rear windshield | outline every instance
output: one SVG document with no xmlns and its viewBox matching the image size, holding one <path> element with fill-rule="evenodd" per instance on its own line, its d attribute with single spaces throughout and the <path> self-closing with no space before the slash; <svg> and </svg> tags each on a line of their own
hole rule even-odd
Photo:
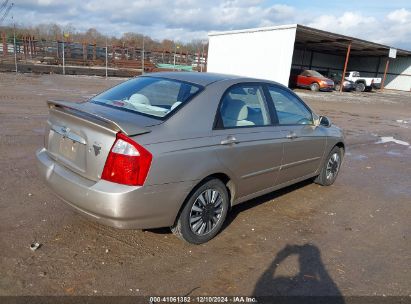
<svg viewBox="0 0 411 304">
<path fill-rule="evenodd" d="M 92 98 L 91 102 L 114 107 L 162 119 L 178 109 L 183 104 L 189 100 L 200 91 L 202 87 L 189 83 L 168 79 L 152 77 L 138 77 L 120 84 Z"/>
</svg>

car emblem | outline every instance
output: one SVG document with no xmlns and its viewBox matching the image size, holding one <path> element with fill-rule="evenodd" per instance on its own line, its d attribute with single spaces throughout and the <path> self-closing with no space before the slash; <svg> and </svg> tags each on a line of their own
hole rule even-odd
<svg viewBox="0 0 411 304">
<path fill-rule="evenodd" d="M 101 147 L 95 144 L 93 145 L 95 156 L 98 156 L 100 154 L 101 148 Z"/>
<path fill-rule="evenodd" d="M 67 127 L 63 126 L 62 128 L 61 126 L 61 131 L 66 134 L 69 133 L 70 129 Z"/>
</svg>

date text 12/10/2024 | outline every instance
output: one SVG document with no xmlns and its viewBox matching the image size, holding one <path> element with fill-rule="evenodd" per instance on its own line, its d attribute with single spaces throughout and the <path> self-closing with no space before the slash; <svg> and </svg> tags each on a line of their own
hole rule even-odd
<svg viewBox="0 0 411 304">
<path fill-rule="evenodd" d="M 150 303 L 208 303 L 256 303 L 257 299 L 252 297 L 234 296 L 229 297 L 225 296 L 171 296 L 167 296 L 161 297 L 160 295 L 156 297 L 150 297 L 149 299 Z"/>
</svg>

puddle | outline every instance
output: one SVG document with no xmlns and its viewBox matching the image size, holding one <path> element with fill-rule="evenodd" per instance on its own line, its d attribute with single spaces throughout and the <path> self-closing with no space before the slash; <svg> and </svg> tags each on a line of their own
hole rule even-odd
<svg viewBox="0 0 411 304">
<path fill-rule="evenodd" d="M 386 136 L 388 137 L 380 137 L 380 140 L 376 142 L 376 144 L 387 143 L 392 142 L 401 145 L 407 146 L 411 145 L 407 142 L 401 140 L 395 139 L 395 138 L 391 136 Z"/>
<path fill-rule="evenodd" d="M 361 155 L 362 154 L 358 155 L 350 155 L 350 158 L 354 160 L 364 160 L 368 158 L 366 155 Z"/>
<path fill-rule="evenodd" d="M 403 156 L 403 154 L 399 152 L 393 151 L 387 151 L 386 154 L 392 156 L 399 157 Z"/>
</svg>

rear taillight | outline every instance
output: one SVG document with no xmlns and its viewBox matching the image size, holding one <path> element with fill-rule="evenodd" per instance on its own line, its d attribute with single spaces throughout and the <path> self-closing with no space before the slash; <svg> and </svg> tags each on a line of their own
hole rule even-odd
<svg viewBox="0 0 411 304">
<path fill-rule="evenodd" d="M 118 133 L 114 144 L 110 151 L 105 164 L 102 175 L 102 179 L 121 184 L 137 186 L 142 186 L 144 183 L 151 165 L 152 158 L 152 154 L 144 148 L 122 133 Z"/>
</svg>

